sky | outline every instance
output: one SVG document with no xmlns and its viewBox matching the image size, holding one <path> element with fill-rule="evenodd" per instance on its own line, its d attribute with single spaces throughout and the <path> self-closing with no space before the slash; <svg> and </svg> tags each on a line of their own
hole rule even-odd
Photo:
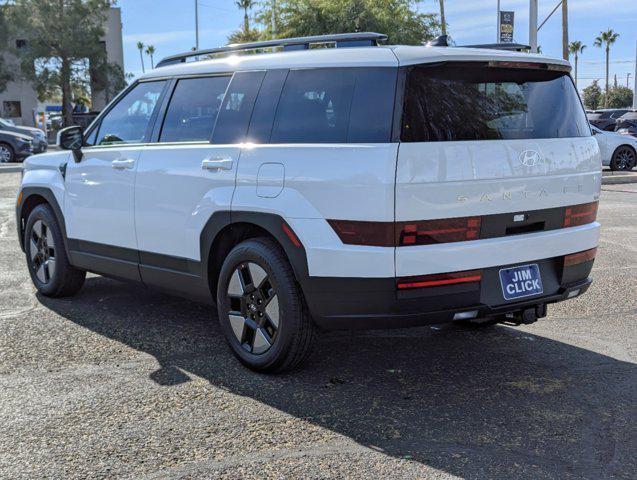
<svg viewBox="0 0 637 480">
<path fill-rule="evenodd" d="M 579 60 L 578 86 L 582 89 L 596 79 L 604 86 L 604 49 L 593 46 L 595 37 L 603 30 L 612 28 L 621 35 L 611 50 L 611 83 L 616 73 L 618 84 L 625 85 L 630 72 L 630 87 L 634 86 L 635 62 L 637 43 L 637 0 L 569 0 L 569 41 L 580 40 L 587 46 Z M 125 70 L 136 76 L 141 73 L 141 61 L 136 45 L 138 40 L 156 47 L 155 62 L 165 56 L 190 50 L 195 44 L 195 0 L 119 0 L 118 5 L 122 11 L 125 64 Z M 497 0 L 445 0 L 445 9 L 449 33 L 458 45 L 467 44 L 492 43 L 496 40 L 497 17 L 496 12 Z M 242 24 L 244 14 L 236 6 L 234 0 L 199 0 L 200 48 L 209 48 L 226 44 L 228 35 Z M 543 54 L 561 58 L 561 9 L 558 9 L 538 33 L 538 42 Z M 515 11 L 514 40 L 528 45 L 528 20 L 529 0 L 501 0 L 501 10 Z M 544 20 L 560 0 L 539 0 L 539 23 Z M 422 12 L 438 13 L 437 0 L 425 0 L 417 3 Z"/>
</svg>

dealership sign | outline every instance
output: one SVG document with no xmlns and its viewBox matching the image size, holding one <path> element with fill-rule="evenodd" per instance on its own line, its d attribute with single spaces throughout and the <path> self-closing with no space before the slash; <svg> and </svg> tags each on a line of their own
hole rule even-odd
<svg viewBox="0 0 637 480">
<path fill-rule="evenodd" d="M 512 43 L 513 41 L 514 15 L 514 11 L 500 11 L 500 34 L 499 43 Z"/>
</svg>

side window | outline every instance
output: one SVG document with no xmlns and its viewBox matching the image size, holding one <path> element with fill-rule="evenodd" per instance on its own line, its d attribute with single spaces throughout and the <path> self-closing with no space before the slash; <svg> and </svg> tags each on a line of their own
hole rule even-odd
<svg viewBox="0 0 637 480">
<path fill-rule="evenodd" d="M 331 69 L 313 69 L 291 70 L 288 75 L 277 110 L 271 139 L 271 143 L 342 143 L 347 141 L 350 110 L 354 88 L 354 75 L 351 69 L 333 68 Z"/>
<path fill-rule="evenodd" d="M 356 83 L 349 123 L 347 141 L 351 143 L 387 143 L 391 141 L 392 125 L 398 69 L 390 67 L 379 67 L 375 68 L 359 68 L 355 69 Z"/>
<path fill-rule="evenodd" d="M 209 141 L 212 135 L 213 127 L 227 88 L 230 77 L 226 76 L 209 77 L 186 79 L 179 80 L 172 95 L 164 120 L 159 141 L 164 142 Z"/>
<path fill-rule="evenodd" d="M 97 134 L 99 129 L 99 125 L 94 128 L 93 129 L 89 136 L 85 139 L 84 144 L 84 146 L 94 146 L 97 138 Z"/>
<path fill-rule="evenodd" d="M 166 82 L 162 81 L 140 83 L 113 107 L 101 121 L 94 145 L 103 145 L 137 143 L 144 142 L 152 116 L 157 108 L 158 102 Z"/>
<path fill-rule="evenodd" d="M 259 91 L 262 82 L 265 75 L 265 71 L 255 71 L 251 72 L 239 72 L 234 75 L 222 104 L 215 126 L 212 142 L 216 144 L 229 144 L 240 143 L 244 141 L 252 114 L 255 100 Z"/>
<path fill-rule="evenodd" d="M 288 69 L 275 69 L 267 72 L 261 86 L 254 108 L 248 134 L 248 141 L 256 143 L 268 143 L 270 139 L 275 115 L 284 83 L 288 74 Z"/>
</svg>

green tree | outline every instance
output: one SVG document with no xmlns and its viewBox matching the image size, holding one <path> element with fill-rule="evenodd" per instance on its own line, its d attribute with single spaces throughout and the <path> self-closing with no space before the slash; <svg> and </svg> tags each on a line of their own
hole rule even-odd
<svg viewBox="0 0 637 480">
<path fill-rule="evenodd" d="M 620 35 L 609 28 L 606 32 L 600 32 L 599 36 L 595 38 L 594 45 L 601 48 L 604 47 L 605 49 L 605 87 L 604 106 L 608 107 L 609 100 L 608 96 L 609 92 L 609 64 L 610 48 L 616 41 L 619 36 Z"/>
<path fill-rule="evenodd" d="M 147 45 L 146 48 L 145 52 L 148 56 L 149 55 L 151 63 L 151 69 L 154 69 L 154 59 L 155 47 L 152 45 Z"/>
<path fill-rule="evenodd" d="M 608 108 L 618 108 L 631 107 L 633 100 L 633 92 L 630 88 L 623 86 L 616 86 L 611 88 L 608 94 Z"/>
<path fill-rule="evenodd" d="M 96 72 L 106 70 L 106 52 L 100 41 L 104 34 L 103 27 L 108 9 L 114 4 L 114 0 L 15 0 L 8 8 L 10 21 L 26 36 L 26 46 L 20 50 L 21 69 L 23 74 L 34 83 L 40 99 L 45 99 L 56 91 L 61 92 L 64 125 L 72 125 L 72 87 L 74 83 L 85 82 L 89 75 L 88 65 Z"/>
<path fill-rule="evenodd" d="M 145 68 L 144 64 L 143 51 L 145 46 L 143 42 L 139 41 L 138 41 L 136 45 L 139 51 L 140 55 L 141 64 L 142 68 L 142 73 L 145 73 Z"/>
<path fill-rule="evenodd" d="M 583 53 L 583 52 L 586 47 L 581 41 L 574 41 L 569 44 L 569 53 L 574 56 L 574 67 L 575 85 L 577 89 L 578 73 L 578 56 Z"/>
<path fill-rule="evenodd" d="M 12 80 L 13 77 L 8 66 L 5 64 L 4 54 L 8 53 L 8 51 L 9 23 L 7 20 L 7 5 L 0 5 L 0 92 L 4 91 L 8 82 Z"/>
<path fill-rule="evenodd" d="M 598 109 L 601 105 L 602 101 L 602 91 L 600 87 L 597 78 L 592 84 L 582 90 L 582 99 L 584 104 L 587 109 L 594 110 Z"/>
<path fill-rule="evenodd" d="M 244 22 L 243 29 L 244 33 L 250 32 L 249 12 L 251 8 L 255 5 L 253 0 L 236 0 L 235 3 L 237 7 L 244 10 Z"/>
<path fill-rule="evenodd" d="M 416 2 L 412 0 L 282 0 L 276 2 L 276 11 L 272 11 L 273 6 L 272 2 L 267 2 L 257 16 L 257 21 L 264 26 L 262 35 L 269 39 L 273 34 L 272 30 L 276 29 L 275 36 L 278 38 L 362 31 L 375 31 L 387 34 L 389 43 L 419 45 L 439 34 L 440 25 L 435 14 L 419 13 L 416 8 Z"/>
</svg>

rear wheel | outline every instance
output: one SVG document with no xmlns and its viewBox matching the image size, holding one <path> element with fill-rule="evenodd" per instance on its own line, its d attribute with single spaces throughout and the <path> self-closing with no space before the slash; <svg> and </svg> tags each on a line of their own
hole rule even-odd
<svg viewBox="0 0 637 480">
<path fill-rule="evenodd" d="M 637 159 L 635 150 L 632 147 L 624 145 L 617 148 L 613 154 L 610 164 L 611 170 L 618 171 L 626 171 L 630 170 L 635 167 Z"/>
<path fill-rule="evenodd" d="M 0 143 L 0 163 L 5 163 L 14 162 L 15 160 L 15 155 L 13 149 L 10 145 L 4 143 Z"/>
<path fill-rule="evenodd" d="M 62 234 L 52 209 L 46 203 L 38 206 L 30 213 L 27 221 L 24 240 L 25 250 L 29 272 L 33 282 L 38 291 L 45 296 L 56 297 L 70 296 L 80 290 L 85 280 L 86 272 L 75 268 L 70 264 L 64 248 Z"/>
<path fill-rule="evenodd" d="M 315 328 L 307 311 L 302 293 L 296 282 L 293 271 L 283 251 L 277 243 L 267 238 L 257 238 L 242 242 L 233 249 L 225 260 L 220 273 L 217 295 L 218 314 L 222 329 L 232 349 L 241 362 L 252 369 L 264 372 L 280 372 L 292 369 L 302 363 L 309 355 L 315 335 Z"/>
</svg>

